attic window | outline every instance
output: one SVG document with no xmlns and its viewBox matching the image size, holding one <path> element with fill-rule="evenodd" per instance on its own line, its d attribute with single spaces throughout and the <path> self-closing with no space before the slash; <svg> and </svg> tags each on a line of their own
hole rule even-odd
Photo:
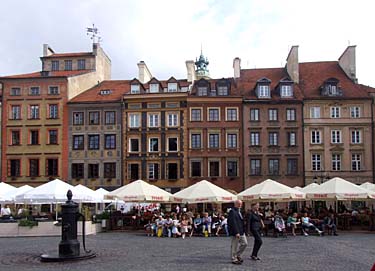
<svg viewBox="0 0 375 271">
<path fill-rule="evenodd" d="M 258 98 L 270 98 L 270 89 L 269 85 L 258 85 Z"/>
<path fill-rule="evenodd" d="M 149 92 L 152 93 L 158 93 L 159 91 L 159 84 L 150 84 L 150 87 Z"/>
<path fill-rule="evenodd" d="M 224 85 L 226 86 L 218 86 L 218 95 L 221 96 L 227 96 L 228 94 L 228 86 Z"/>
<path fill-rule="evenodd" d="M 177 92 L 177 83 L 168 83 L 168 92 Z"/>
<path fill-rule="evenodd" d="M 140 85 L 136 84 L 132 85 L 131 86 L 131 94 L 139 94 L 140 92 Z"/>
<path fill-rule="evenodd" d="M 112 92 L 112 90 L 108 89 L 104 89 L 106 90 L 100 90 L 100 95 L 110 95 Z"/>
<path fill-rule="evenodd" d="M 293 95 L 292 86 L 290 85 L 281 85 L 280 90 L 280 96 L 283 97 L 293 97 Z"/>
<path fill-rule="evenodd" d="M 207 87 L 198 87 L 198 96 L 207 96 Z"/>
<path fill-rule="evenodd" d="M 342 94 L 343 94 L 341 89 L 339 89 L 338 84 L 339 81 L 335 78 L 330 78 L 324 82 L 324 84 L 321 88 L 321 94 L 324 96 L 342 96 Z"/>
</svg>

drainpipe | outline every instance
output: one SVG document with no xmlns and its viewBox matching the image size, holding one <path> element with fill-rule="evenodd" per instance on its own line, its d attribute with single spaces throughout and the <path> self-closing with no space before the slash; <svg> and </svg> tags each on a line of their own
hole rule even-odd
<svg viewBox="0 0 375 271">
<path fill-rule="evenodd" d="M 303 159 L 302 159 L 303 177 L 303 181 L 305 187 L 306 185 L 306 178 L 305 161 L 305 144 L 304 131 L 305 127 L 304 118 L 304 100 L 302 100 L 302 153 Z"/>
</svg>

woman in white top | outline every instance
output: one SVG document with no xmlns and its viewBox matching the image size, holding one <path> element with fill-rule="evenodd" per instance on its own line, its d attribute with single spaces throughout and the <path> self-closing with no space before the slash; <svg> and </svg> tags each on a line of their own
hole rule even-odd
<svg viewBox="0 0 375 271">
<path fill-rule="evenodd" d="M 310 222 L 310 218 L 308 217 L 307 213 L 304 213 L 304 216 L 301 218 L 302 222 L 302 230 L 305 236 L 308 236 L 308 234 L 305 230 L 309 228 L 311 228 L 315 230 L 320 234 L 318 235 L 322 235 L 323 232 L 318 229 L 314 224 Z"/>
</svg>

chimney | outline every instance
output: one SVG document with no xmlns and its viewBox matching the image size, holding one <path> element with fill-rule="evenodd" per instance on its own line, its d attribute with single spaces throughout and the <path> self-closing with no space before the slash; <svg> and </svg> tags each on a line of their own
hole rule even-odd
<svg viewBox="0 0 375 271">
<path fill-rule="evenodd" d="M 146 83 L 151 80 L 152 76 L 152 75 L 145 62 L 144 61 L 140 61 L 137 65 L 138 65 L 139 72 L 138 77 L 139 81 L 143 84 Z"/>
<path fill-rule="evenodd" d="M 234 79 L 239 78 L 240 78 L 241 63 L 241 59 L 239 57 L 235 57 L 237 58 L 234 58 L 233 63 L 234 75 Z"/>
<path fill-rule="evenodd" d="M 55 53 L 52 48 L 50 48 L 48 44 L 43 44 L 43 57 L 45 57 L 51 55 Z"/>
<path fill-rule="evenodd" d="M 356 72 L 356 46 L 354 45 L 352 46 L 348 46 L 341 56 L 338 58 L 339 65 L 350 79 L 354 82 L 357 83 Z"/>
<path fill-rule="evenodd" d="M 186 63 L 187 73 L 187 81 L 190 82 L 194 82 L 196 79 L 195 68 L 195 64 L 193 60 L 188 60 L 184 63 Z"/>
<path fill-rule="evenodd" d="M 94 55 L 98 55 L 98 49 L 100 48 L 100 44 L 98 43 L 93 43 L 93 53 Z"/>
<path fill-rule="evenodd" d="M 288 55 L 287 60 L 286 66 L 287 72 L 293 82 L 298 84 L 299 82 L 299 71 L 298 52 L 298 46 L 292 46 Z"/>
</svg>

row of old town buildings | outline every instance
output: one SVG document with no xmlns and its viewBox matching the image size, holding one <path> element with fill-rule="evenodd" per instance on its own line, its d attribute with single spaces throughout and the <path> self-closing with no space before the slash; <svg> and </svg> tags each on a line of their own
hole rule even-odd
<svg viewBox="0 0 375 271">
<path fill-rule="evenodd" d="M 375 89 L 356 82 L 355 46 L 349 46 L 337 61 L 298 63 L 298 46 L 291 47 L 285 67 L 260 69 L 242 69 L 239 57 L 233 60 L 234 77 L 213 79 L 209 75 L 207 59 L 202 55 L 195 61 L 186 61 L 187 79 L 156 79 L 143 61 L 138 63 L 139 77 L 131 80 L 111 80 L 111 61 L 99 44 L 94 42 L 92 52 L 74 53 L 56 53 L 47 45 L 43 46 L 42 70 L 32 73 L 0 77 L 1 103 L 1 181 L 18 186 L 25 184 L 37 185 L 58 177 L 72 184 L 83 184 L 93 188 L 104 187 L 111 190 L 137 179 L 147 180 L 171 192 L 175 192 L 202 179 L 206 179 L 224 188 L 238 191 L 269 178 L 292 186 L 303 186 L 312 182 L 320 183 L 335 175 L 358 184 L 374 180 L 374 101 L 372 95 Z"/>
</svg>

